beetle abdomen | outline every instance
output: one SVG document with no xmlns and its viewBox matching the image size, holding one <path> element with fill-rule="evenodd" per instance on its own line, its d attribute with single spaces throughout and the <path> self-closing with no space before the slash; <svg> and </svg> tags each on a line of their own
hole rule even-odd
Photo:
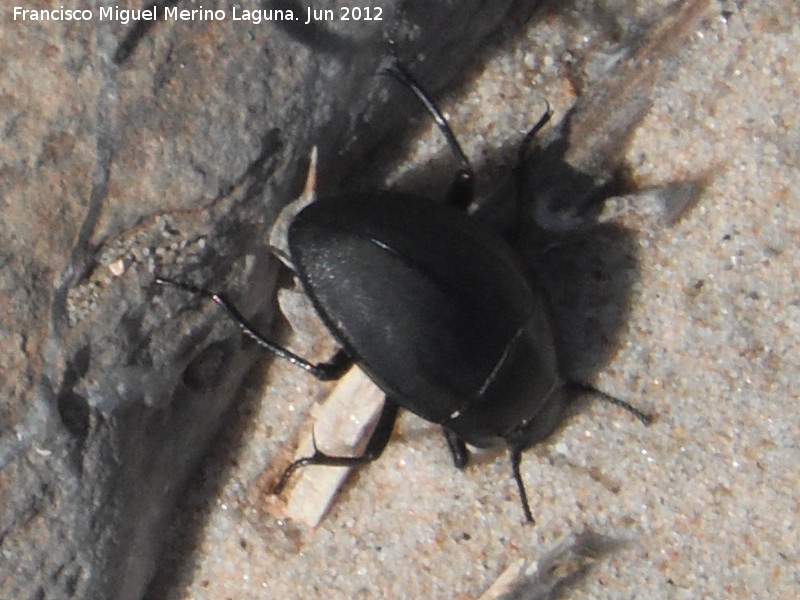
<svg viewBox="0 0 800 600">
<path fill-rule="evenodd" d="M 541 308 L 538 295 L 532 288 L 524 269 L 502 239 L 461 212 L 419 197 L 392 193 L 325 199 L 309 206 L 299 213 L 289 230 L 289 248 L 302 283 L 333 335 L 384 391 L 408 409 L 431 421 L 442 423 L 482 394 L 515 336 Z M 541 334 L 549 338 L 548 328 Z"/>
</svg>

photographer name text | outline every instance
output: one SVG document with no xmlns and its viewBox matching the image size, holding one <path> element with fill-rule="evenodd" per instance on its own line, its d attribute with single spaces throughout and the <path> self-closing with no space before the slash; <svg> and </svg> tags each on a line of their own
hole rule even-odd
<svg viewBox="0 0 800 600">
<path fill-rule="evenodd" d="M 237 6 L 232 7 L 229 12 L 223 9 L 205 9 L 201 7 L 194 9 L 182 9 L 166 6 L 143 9 L 124 9 L 114 6 L 102 7 L 98 9 L 75 9 L 62 7 L 50 9 L 30 9 L 19 6 L 13 6 L 13 21 L 91 21 L 96 18 L 101 21 L 113 21 L 125 24 L 131 22 L 164 20 L 165 21 L 222 21 L 227 20 L 247 22 L 255 24 L 270 21 L 299 21 L 307 24 L 318 21 L 381 21 L 383 9 L 379 7 L 341 7 L 337 10 L 307 8 L 305 12 L 288 9 L 243 9 Z"/>
</svg>

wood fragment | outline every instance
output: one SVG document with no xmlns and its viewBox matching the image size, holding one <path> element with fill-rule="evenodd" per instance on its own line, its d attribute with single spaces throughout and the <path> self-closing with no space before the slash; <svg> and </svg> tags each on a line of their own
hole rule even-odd
<svg viewBox="0 0 800 600">
<path fill-rule="evenodd" d="M 498 600 L 512 591 L 513 587 L 518 581 L 523 574 L 523 570 L 526 565 L 525 559 L 519 559 L 507 567 L 484 594 L 480 596 L 479 600 Z"/>
<path fill-rule="evenodd" d="M 311 421 L 299 444 L 293 460 L 313 455 L 312 431 L 319 449 L 327 454 L 345 456 L 360 455 L 373 431 L 383 405 L 384 393 L 357 367 L 353 367 L 338 382 L 328 397 L 311 410 Z M 309 466 L 299 469 L 294 475 L 283 495 L 284 503 L 280 511 L 281 517 L 316 527 L 325 515 L 335 496 L 351 469 L 347 467 L 317 466 Z M 275 507 L 270 508 L 275 513 Z"/>
</svg>

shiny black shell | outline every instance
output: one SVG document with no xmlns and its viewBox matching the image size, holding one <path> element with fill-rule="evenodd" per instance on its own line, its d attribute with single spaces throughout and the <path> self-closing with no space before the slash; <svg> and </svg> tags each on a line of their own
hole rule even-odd
<svg viewBox="0 0 800 600">
<path fill-rule="evenodd" d="M 302 209 L 289 228 L 289 251 L 300 281 L 332 334 L 363 370 L 394 402 L 427 420 L 445 425 L 465 441 L 481 447 L 505 442 L 515 446 L 528 445 L 548 435 L 560 416 L 560 403 L 553 398 L 561 387 L 552 333 L 541 296 L 525 268 L 505 241 L 484 225 L 455 208 L 412 195 L 386 192 L 323 199 Z M 531 434 L 531 421 L 542 419 Z M 547 407 L 556 401 L 559 405 L 558 412 Z M 526 430 L 524 441 L 518 439 L 520 430 Z"/>
</svg>

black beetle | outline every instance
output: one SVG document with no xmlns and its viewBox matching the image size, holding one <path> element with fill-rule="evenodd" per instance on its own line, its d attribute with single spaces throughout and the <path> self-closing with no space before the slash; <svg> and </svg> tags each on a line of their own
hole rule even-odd
<svg viewBox="0 0 800 600">
<path fill-rule="evenodd" d="M 316 449 L 314 455 L 297 461 L 286 470 L 275 491 L 279 494 L 296 468 L 311 464 L 358 466 L 379 458 L 388 441 L 399 406 L 442 426 L 456 466 L 465 467 L 468 456 L 465 443 L 483 448 L 506 443 L 526 520 L 533 521 L 519 467 L 522 451 L 547 437 L 559 423 L 570 388 L 597 391 L 563 377 L 557 360 L 553 331 L 538 284 L 508 244 L 500 236 L 465 212 L 472 202 L 473 170 L 440 110 L 404 68 L 396 62 L 384 71 L 414 92 L 434 118 L 460 163 L 446 205 L 405 193 L 346 194 L 312 203 L 298 213 L 288 230 L 289 257 L 307 294 L 341 348 L 331 361 L 314 365 L 259 334 L 223 295 L 158 276 L 156 281 L 208 296 L 228 311 L 245 334 L 279 357 L 287 359 L 323 380 L 338 379 L 354 361 L 387 394 L 381 417 L 363 455 L 355 457 L 328 456 Z M 597 392 L 647 423 L 650 418 L 625 402 Z M 549 108 L 525 138 L 524 146 L 550 118 Z"/>
</svg>

